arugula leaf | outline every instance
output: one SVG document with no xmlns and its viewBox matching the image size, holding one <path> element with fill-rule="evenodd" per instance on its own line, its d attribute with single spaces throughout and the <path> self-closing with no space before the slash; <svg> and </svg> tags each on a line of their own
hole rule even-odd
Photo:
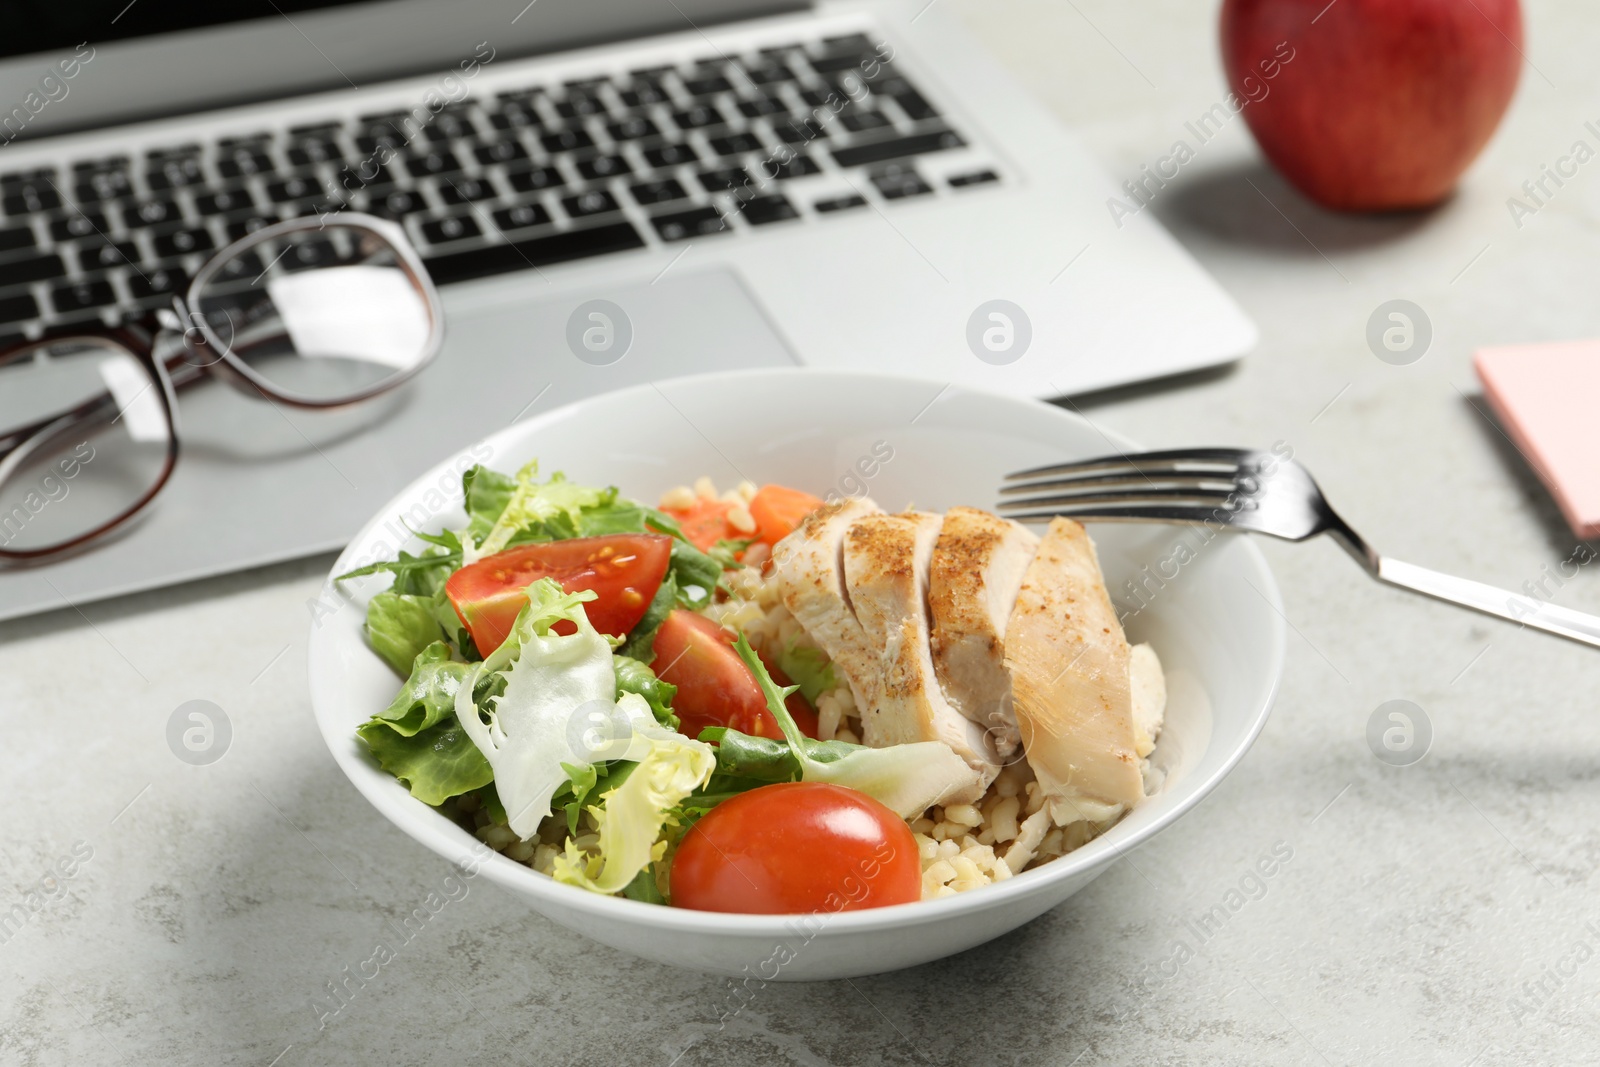
<svg viewBox="0 0 1600 1067">
<path fill-rule="evenodd" d="M 463 473 L 462 480 L 465 508 L 469 517 L 468 532 L 476 543 L 481 543 L 504 511 L 517 484 L 513 478 L 480 465 L 476 465 Z"/>
<path fill-rule="evenodd" d="M 786 708 L 783 699 L 799 687 L 778 687 L 742 632 L 734 645 L 737 653 L 755 678 L 798 763 L 802 780 L 828 782 L 853 788 L 870 795 L 904 818 L 912 817 L 951 796 L 975 789 L 979 782 L 978 774 L 945 743 L 934 741 L 906 743 L 880 748 L 849 746 L 847 753 L 832 760 L 815 758 Z"/>
<path fill-rule="evenodd" d="M 462 554 L 458 541 L 452 550 L 440 544 L 442 537 L 437 540 L 430 536 L 423 539 L 432 541 L 435 546 L 417 556 L 403 550 L 398 553 L 397 559 L 380 561 L 349 571 L 336 577 L 337 582 L 379 573 L 391 573 L 393 580 L 389 591 L 406 595 L 432 596 L 440 591 L 451 574 L 462 564 Z M 449 540 L 456 540 L 451 533 Z"/>
<path fill-rule="evenodd" d="M 456 693 L 473 669 L 472 665 L 452 660 L 450 647 L 442 641 L 434 641 L 415 656 L 409 678 L 389 707 L 375 716 L 372 721 L 385 724 L 398 733 L 409 737 L 454 715 Z"/>
<path fill-rule="evenodd" d="M 622 891 L 624 897 L 642 902 L 665 905 L 666 901 L 660 891 L 655 872 L 656 863 L 650 863 L 644 867 Z"/>
<path fill-rule="evenodd" d="M 375 595 L 368 604 L 365 626 L 369 642 L 374 651 L 400 675 L 409 675 L 416 659 L 422 651 L 445 636 L 433 611 L 432 596 L 428 597 L 384 591 Z"/>
<path fill-rule="evenodd" d="M 753 538 L 743 539 L 718 539 L 707 554 L 719 563 L 723 570 L 735 570 L 744 568 L 745 564 L 735 557 L 746 550 L 759 539 Z"/>
<path fill-rule="evenodd" d="M 693 610 L 699 610 L 710 604 L 723 569 L 720 563 L 685 540 L 674 540 L 669 563 L 669 572 L 674 577 L 680 604 Z"/>
<path fill-rule="evenodd" d="M 677 691 L 677 687 L 659 679 L 652 669 L 643 662 L 619 652 L 613 654 L 613 667 L 616 677 L 618 699 L 626 692 L 632 692 L 644 698 L 658 723 L 670 729 L 678 730 L 679 720 L 672 710 L 671 703 Z"/>
<path fill-rule="evenodd" d="M 796 781 L 802 778 L 802 765 L 788 741 L 748 735 L 726 727 L 711 727 L 701 731 L 699 739 L 717 746 L 718 775 L 753 780 L 759 783 Z M 819 741 L 802 737 L 801 742 L 809 759 L 822 763 L 834 762 L 863 747 L 840 741 Z"/>
<path fill-rule="evenodd" d="M 808 646 L 802 647 L 792 643 L 778 655 L 778 668 L 796 684 L 807 701 L 815 707 L 817 699 L 821 694 L 835 689 L 838 683 L 831 663 L 820 649 Z"/>
<path fill-rule="evenodd" d="M 408 737 L 398 732 L 387 722 L 376 718 L 358 727 L 357 732 L 383 768 L 408 785 L 411 794 L 429 805 L 438 806 L 451 797 L 490 785 L 494 770 L 452 716 Z"/>
</svg>

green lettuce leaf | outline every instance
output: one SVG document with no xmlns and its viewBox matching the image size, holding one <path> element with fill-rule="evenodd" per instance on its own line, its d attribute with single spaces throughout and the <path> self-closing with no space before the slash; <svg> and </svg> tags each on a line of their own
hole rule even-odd
<svg viewBox="0 0 1600 1067">
<path fill-rule="evenodd" d="M 515 489 L 516 483 L 513 478 L 477 464 L 462 475 L 464 505 L 470 520 L 467 530 L 477 544 L 484 540 L 503 512 Z"/>
<path fill-rule="evenodd" d="M 516 475 L 515 486 L 494 522 L 477 547 L 479 555 L 489 555 L 526 540 L 546 540 L 575 536 L 585 510 L 613 505 L 618 494 L 615 488 L 602 489 L 578 485 L 569 481 L 558 471 L 545 483 L 536 482 L 537 460 L 523 467 Z"/>
<path fill-rule="evenodd" d="M 412 795 L 430 805 L 438 806 L 451 797 L 490 785 L 495 775 L 490 765 L 452 716 L 410 736 L 397 732 L 390 723 L 376 718 L 356 729 L 382 767 L 408 786 Z"/>
<path fill-rule="evenodd" d="M 434 615 L 434 597 L 384 591 L 377 594 L 368 602 L 365 626 L 369 643 L 376 653 L 399 674 L 408 675 L 416 658 L 429 646 L 447 636 Z"/>
<path fill-rule="evenodd" d="M 440 640 L 425 647 L 414 659 L 410 676 L 390 706 L 375 716 L 373 721 L 385 724 L 398 733 L 409 737 L 454 715 L 456 694 L 473 669 L 470 664 L 454 661 L 449 646 Z"/>
</svg>

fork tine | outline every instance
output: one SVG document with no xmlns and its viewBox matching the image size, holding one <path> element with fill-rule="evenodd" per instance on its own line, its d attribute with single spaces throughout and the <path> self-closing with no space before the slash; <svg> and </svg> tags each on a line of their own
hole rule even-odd
<svg viewBox="0 0 1600 1067">
<path fill-rule="evenodd" d="M 1018 481 L 1036 477 L 1115 472 L 1124 474 L 1169 473 L 1208 471 L 1219 473 L 1233 473 L 1254 454 L 1249 450 L 1228 448 L 1184 449 L 1101 456 L 1074 462 L 1048 465 L 1007 474 L 1005 481 Z"/>
<path fill-rule="evenodd" d="M 1118 493 L 1066 494 L 1029 497 L 1000 502 L 997 511 L 1002 514 L 1010 514 L 1020 511 L 1040 512 L 1051 509 L 1065 509 L 1082 510 L 1086 508 L 1119 507 L 1184 507 L 1208 513 L 1226 509 L 1228 497 L 1224 494 L 1158 493 L 1150 492 L 1123 492 Z"/>
<path fill-rule="evenodd" d="M 1236 488 L 1235 481 L 1212 474 L 1193 474 L 1135 473 L 1130 475 L 1091 472 L 1069 477 L 1054 477 L 1036 481 L 1019 482 L 1002 486 L 999 491 L 1002 497 L 1051 490 L 1084 490 L 1103 489 L 1107 491 L 1128 490 L 1161 491 L 1187 490 L 1229 492 Z"/>
<path fill-rule="evenodd" d="M 1171 503 L 1154 504 L 1096 504 L 1068 505 L 1037 511 L 1026 511 L 1016 505 L 1001 505 L 999 512 L 1009 518 L 1026 523 L 1046 523 L 1056 517 L 1095 521 L 1163 522 L 1216 526 L 1228 524 L 1225 510 L 1223 520 L 1218 518 L 1220 508 L 1187 506 Z"/>
</svg>

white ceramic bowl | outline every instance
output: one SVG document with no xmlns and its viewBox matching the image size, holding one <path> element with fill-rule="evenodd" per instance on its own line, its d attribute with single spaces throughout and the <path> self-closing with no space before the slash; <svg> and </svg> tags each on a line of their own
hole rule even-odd
<svg viewBox="0 0 1600 1067">
<path fill-rule="evenodd" d="M 1128 600 L 1125 582 L 1138 578 L 1148 604 L 1127 620 L 1130 639 L 1152 641 L 1169 673 L 1167 725 L 1152 760 L 1165 778 L 1150 797 L 1109 832 L 1075 852 L 1007 881 L 940 900 L 818 917 L 803 926 L 794 918 L 703 913 L 604 897 L 561 884 L 496 854 L 477 869 L 511 894 L 500 906 L 532 909 L 597 941 L 658 961 L 728 975 L 792 981 L 857 976 L 928 962 L 983 943 L 1033 919 L 1084 887 L 1120 856 L 1169 826 L 1207 794 L 1242 757 L 1264 724 L 1280 673 L 1285 639 L 1276 585 L 1261 554 L 1248 540 L 1222 535 L 1205 544 L 1195 528 L 1104 524 L 1091 528 L 1113 596 Z M 826 492 L 866 492 L 885 507 L 993 506 L 1003 473 L 1122 448 L 1080 417 L 1048 405 L 910 379 L 779 369 L 678 379 L 591 398 L 515 424 L 419 477 L 379 512 L 339 557 L 334 574 L 401 548 L 402 520 L 429 531 L 463 524 L 456 473 L 476 460 L 508 472 L 537 456 L 545 473 L 561 470 L 578 482 L 617 485 L 625 495 L 652 503 L 663 490 L 707 473 L 724 489 L 744 478 Z M 369 578 L 352 604 L 318 619 L 310 641 L 310 691 L 319 726 L 338 764 L 373 805 L 411 837 L 454 863 L 474 854 L 475 839 L 379 769 L 353 731 L 392 699 L 399 681 L 367 647 L 362 632 L 364 599 L 387 583 Z"/>
</svg>

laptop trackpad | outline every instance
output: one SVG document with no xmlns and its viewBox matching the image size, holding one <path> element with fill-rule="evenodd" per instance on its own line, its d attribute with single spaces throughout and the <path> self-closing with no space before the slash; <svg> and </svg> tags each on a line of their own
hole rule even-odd
<svg viewBox="0 0 1600 1067">
<path fill-rule="evenodd" d="M 455 309 L 447 293 L 450 327 L 440 365 L 470 366 L 491 381 L 549 382 L 549 388 L 527 412 L 543 411 L 575 399 L 648 381 L 696 373 L 791 365 L 798 363 L 735 272 L 724 268 L 671 272 L 653 282 L 569 290 L 559 297 L 540 300 L 533 274 L 524 274 L 531 301 L 472 306 Z"/>
</svg>

